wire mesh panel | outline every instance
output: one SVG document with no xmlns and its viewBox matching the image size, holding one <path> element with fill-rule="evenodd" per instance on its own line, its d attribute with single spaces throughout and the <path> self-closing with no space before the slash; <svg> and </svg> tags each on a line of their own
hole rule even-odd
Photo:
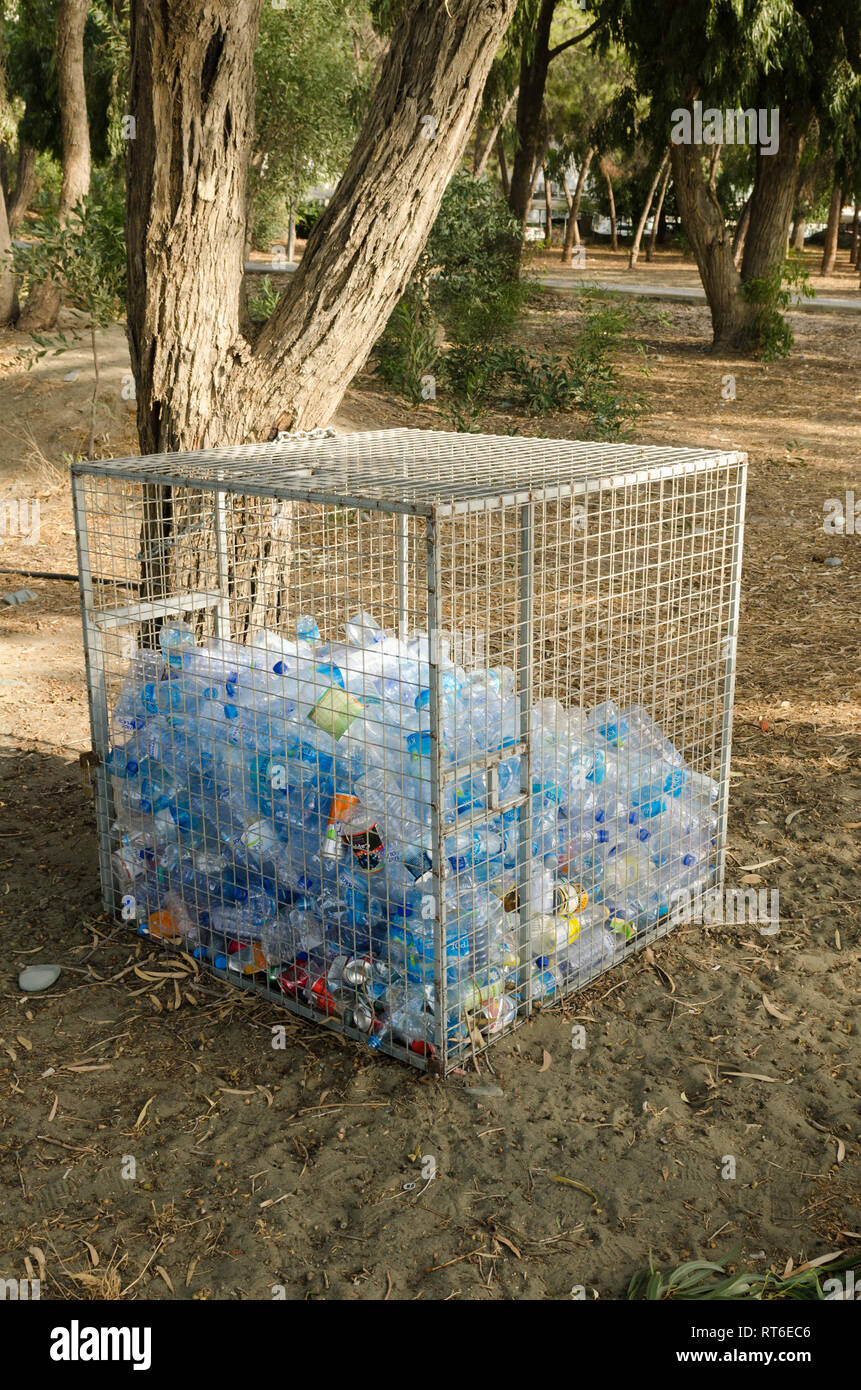
<svg viewBox="0 0 861 1390">
<path fill-rule="evenodd" d="M 94 750 L 103 895 L 107 907 L 142 933 L 194 954 L 233 981 L 423 1068 L 449 1071 L 511 1029 L 534 1009 L 568 994 L 671 927 L 692 895 L 721 884 L 745 473 L 742 455 L 397 430 L 180 455 L 74 465 L 73 481 Z"/>
</svg>

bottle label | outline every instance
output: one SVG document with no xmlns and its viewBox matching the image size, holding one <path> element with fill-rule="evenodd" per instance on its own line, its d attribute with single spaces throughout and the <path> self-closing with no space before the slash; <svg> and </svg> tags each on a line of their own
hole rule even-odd
<svg viewBox="0 0 861 1390">
<path fill-rule="evenodd" d="M 377 872 L 382 868 L 385 861 L 385 845 L 377 830 L 376 826 L 372 826 L 366 831 L 352 835 L 346 833 L 342 833 L 342 841 L 352 852 L 362 869 L 369 873 Z"/>
<path fill-rule="evenodd" d="M 363 712 L 362 704 L 346 691 L 333 687 L 324 694 L 312 709 L 308 717 L 321 730 L 337 741 L 342 738 L 358 716 Z"/>
</svg>

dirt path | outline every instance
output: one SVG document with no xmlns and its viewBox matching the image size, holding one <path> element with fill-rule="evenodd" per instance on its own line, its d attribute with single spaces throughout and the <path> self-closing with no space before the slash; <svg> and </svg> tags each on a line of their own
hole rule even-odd
<svg viewBox="0 0 861 1390">
<path fill-rule="evenodd" d="M 617 1299 L 650 1253 L 664 1263 L 736 1247 L 754 1270 L 857 1245 L 861 1225 L 861 1082 L 857 1011 L 861 933 L 858 844 L 861 821 L 861 688 L 858 629 L 861 538 L 824 535 L 823 502 L 858 486 L 860 342 L 836 319 L 795 316 L 798 350 L 791 362 L 768 366 L 717 361 L 706 353 L 707 317 L 701 308 L 673 304 L 639 328 L 651 375 L 632 350 L 624 365 L 652 405 L 636 429 L 643 442 L 723 444 L 750 450 L 751 463 L 730 836 L 730 881 L 781 891 L 781 933 L 766 939 L 751 928 L 681 929 L 648 960 L 640 956 L 495 1047 L 483 1074 L 431 1082 L 177 965 L 100 915 L 92 811 L 75 764 L 88 739 L 77 598 L 73 584 L 32 579 L 36 601 L 0 614 L 0 751 L 2 755 L 0 1044 L 0 1276 L 25 1277 L 44 1251 L 43 1296 L 266 1298 L 281 1283 L 290 1299 L 331 1298 L 569 1298 L 574 1285 Z M 62 382 L 72 359 L 29 379 L 15 373 L 13 338 L 0 341 L 4 497 L 42 496 L 39 543 L 4 537 L 0 566 L 73 570 L 74 550 L 61 455 L 81 448 L 87 388 L 83 356 L 78 382 Z M 347 398 L 339 422 L 350 429 L 403 422 L 441 428 L 444 405 L 408 411 L 365 374 Z M 564 349 L 577 323 L 571 303 L 549 296 L 525 323 L 523 339 Z M 20 966 L 44 959 L 64 966 L 56 987 L 26 998 L 15 987 Z M 581 420 L 493 416 L 489 427 L 577 437 Z M 132 449 L 129 410 L 120 396 L 106 430 L 109 453 Z M 28 426 L 47 464 L 17 443 Z M 121 335 L 114 332 L 114 388 L 122 377 Z M 720 397 L 725 373 L 738 376 L 735 402 Z M 271 1026 L 286 1025 L 286 1047 L 273 1049 Z M 583 1025 L 585 1048 L 572 1048 L 572 1025 Z"/>
</svg>

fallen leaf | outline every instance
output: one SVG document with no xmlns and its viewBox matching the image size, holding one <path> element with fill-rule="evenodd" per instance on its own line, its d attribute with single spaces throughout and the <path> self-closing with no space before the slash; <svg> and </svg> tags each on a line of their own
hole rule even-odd
<svg viewBox="0 0 861 1390">
<path fill-rule="evenodd" d="M 839 930 L 835 930 L 835 944 L 837 949 L 840 950 L 842 949 L 840 933 Z"/>
<path fill-rule="evenodd" d="M 163 1265 L 160 1265 L 155 1266 L 155 1270 L 162 1278 L 171 1292 L 174 1293 L 174 1287 L 168 1274 Z"/>
<path fill-rule="evenodd" d="M 800 1266 L 795 1272 L 799 1273 L 805 1270 L 816 1268 L 821 1266 L 841 1257 L 845 1252 L 839 1251 L 835 1251 L 808 1261 Z M 790 1266 L 792 1262 L 790 1258 Z"/>
<path fill-rule="evenodd" d="M 155 1098 L 153 1094 L 144 1105 L 137 1118 L 133 1127 L 133 1129 L 139 1129 L 147 1113 L 149 1106 Z"/>
<path fill-rule="evenodd" d="M 520 1252 L 514 1244 L 507 1238 L 495 1232 L 494 1234 L 497 1242 L 510 1250 L 517 1258 L 521 1258 Z"/>
<path fill-rule="evenodd" d="M 837 1164 L 842 1163 L 845 1157 L 846 1150 L 845 1145 L 842 1139 L 838 1138 L 837 1141 L 837 1151 L 836 1160 Z"/>
<path fill-rule="evenodd" d="M 552 1066 L 552 1058 L 550 1053 L 545 1049 L 543 1049 L 543 1059 L 538 1071 L 545 1072 Z"/>
<path fill-rule="evenodd" d="M 725 1071 L 722 1075 L 729 1076 L 741 1077 L 779 1084 L 783 1084 L 780 1078 L 776 1078 L 761 1074 L 751 1073 L 743 1071 Z"/>
<path fill-rule="evenodd" d="M 558 1183 L 571 1186 L 583 1192 L 592 1198 L 594 1208 L 598 1210 L 598 1199 L 593 1190 L 586 1185 L 579 1182 L 560 1175 L 551 1175 L 551 1180 Z"/>
<path fill-rule="evenodd" d="M 762 997 L 763 1004 L 767 1013 L 778 1020 L 789 1022 L 791 1021 L 790 1017 L 784 1014 L 769 1000 L 768 996 L 764 993 Z"/>
<path fill-rule="evenodd" d="M 98 1252 L 94 1246 L 91 1243 L 84 1239 L 83 1243 L 84 1243 L 89 1253 L 93 1266 L 97 1267 L 100 1261 Z"/>
<path fill-rule="evenodd" d="M 790 813 L 785 819 L 785 827 L 788 828 L 792 821 L 799 815 L 808 809 L 807 807 L 800 807 Z"/>
<path fill-rule="evenodd" d="M 753 885 L 762 883 L 763 879 L 761 875 L 754 873 L 749 873 L 741 876 L 740 883 L 744 885 Z"/>
</svg>

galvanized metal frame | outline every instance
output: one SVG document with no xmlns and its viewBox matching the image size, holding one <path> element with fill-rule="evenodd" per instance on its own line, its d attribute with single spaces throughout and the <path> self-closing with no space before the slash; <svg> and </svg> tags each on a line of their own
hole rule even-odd
<svg viewBox="0 0 861 1390">
<path fill-rule="evenodd" d="M 503 757 L 522 756 L 518 822 L 519 954 L 525 977 L 517 1010 L 521 1018 L 532 1013 L 533 999 L 528 971 L 530 914 L 528 896 L 531 842 L 532 718 L 534 684 L 536 504 L 595 498 L 656 483 L 662 488 L 699 475 L 735 477 L 731 519 L 730 592 L 723 683 L 713 698 L 721 703 L 718 882 L 723 885 L 746 472 L 745 455 L 729 452 L 573 444 L 569 442 L 431 435 L 421 431 L 397 430 L 339 439 L 267 444 L 188 455 L 75 463 L 72 476 L 92 738 L 98 756 L 95 798 L 104 907 L 115 910 L 117 899 L 111 872 L 111 793 L 103 762 L 109 746 L 110 724 L 103 643 L 106 632 L 130 623 L 204 609 L 213 610 L 217 636 L 229 639 L 231 624 L 225 508 L 228 497 L 237 495 L 366 510 L 396 516 L 398 629 L 403 633 L 408 623 L 410 518 L 424 518 L 428 632 L 433 636 L 443 628 L 443 524 L 498 508 L 515 508 L 519 511 L 517 664 L 518 744 L 481 759 L 490 783 L 489 808 L 496 805 L 496 769 Z M 185 488 L 214 494 L 217 587 L 103 608 L 95 600 L 84 480 L 92 477 L 160 488 Z M 443 766 L 440 668 L 432 649 L 430 665 L 431 778 L 436 1012 L 445 1018 L 446 867 L 443 792 L 465 768 Z M 419 1069 L 447 1072 L 453 1065 L 444 1028 L 435 1060 L 393 1043 L 387 1050 Z M 319 1013 L 255 981 L 233 980 L 319 1024 Z M 671 914 L 645 936 L 619 948 L 614 964 L 673 929 L 675 918 Z M 486 454 L 486 467 L 465 478 L 461 461 L 477 450 Z M 607 969 L 600 964 L 578 977 L 578 990 Z M 342 1022 L 337 1029 L 359 1040 L 364 1034 Z M 388 468 L 379 464 L 380 451 L 392 461 Z M 580 614 L 585 638 L 586 605 Z M 442 462 L 434 475 L 434 456 Z"/>
</svg>

